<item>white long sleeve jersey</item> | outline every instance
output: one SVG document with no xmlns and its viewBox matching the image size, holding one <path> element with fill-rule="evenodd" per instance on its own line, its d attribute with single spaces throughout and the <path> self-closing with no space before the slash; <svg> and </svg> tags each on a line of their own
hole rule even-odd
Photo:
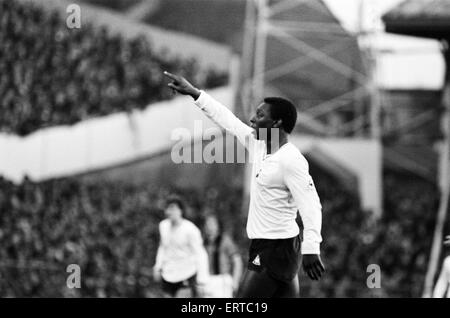
<svg viewBox="0 0 450 318">
<path fill-rule="evenodd" d="M 322 211 L 320 200 L 309 172 L 308 163 L 297 147 L 288 142 L 272 154 L 268 155 L 265 142 L 257 140 L 252 133 L 253 129 L 238 119 L 230 110 L 202 90 L 200 96 L 194 103 L 214 122 L 235 136 L 248 150 L 253 163 L 251 178 L 250 203 L 247 224 L 247 234 L 250 239 L 282 239 L 294 237 L 300 233 L 296 221 L 297 209 L 300 213 L 304 227 L 302 249 L 302 254 L 320 254 Z"/>
<path fill-rule="evenodd" d="M 159 223 L 160 243 L 157 254 L 155 267 L 161 270 L 162 277 L 168 282 L 174 283 L 182 281 L 196 274 L 198 282 L 203 281 L 208 274 L 207 257 L 200 231 L 193 223 L 187 220 L 183 220 L 178 226 L 174 227 L 167 218 Z"/>
</svg>

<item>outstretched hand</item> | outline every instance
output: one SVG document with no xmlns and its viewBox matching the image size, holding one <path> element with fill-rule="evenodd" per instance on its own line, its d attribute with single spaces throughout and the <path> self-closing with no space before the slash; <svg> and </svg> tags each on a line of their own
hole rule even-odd
<svg viewBox="0 0 450 318">
<path fill-rule="evenodd" d="M 319 255 L 313 254 L 305 254 L 307 255 L 303 255 L 303 268 L 304 272 L 308 275 L 310 279 L 315 280 L 319 280 L 324 272 L 325 272 L 325 269 Z"/>
<path fill-rule="evenodd" d="M 169 73 L 169 72 L 166 71 L 163 73 L 173 81 L 167 85 L 177 92 L 184 95 L 188 95 L 192 96 L 195 100 L 200 96 L 200 91 L 184 78 L 184 77 Z"/>
</svg>

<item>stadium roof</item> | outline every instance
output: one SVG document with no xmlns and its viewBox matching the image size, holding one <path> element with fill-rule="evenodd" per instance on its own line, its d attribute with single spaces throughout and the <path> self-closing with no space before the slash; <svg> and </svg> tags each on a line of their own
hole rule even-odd
<svg viewBox="0 0 450 318">
<path fill-rule="evenodd" d="M 293 99 L 305 108 L 322 105 L 332 100 L 345 104 L 351 104 L 357 95 L 350 92 L 362 91 L 358 89 L 366 83 L 366 70 L 364 66 L 363 59 L 356 37 L 345 30 L 323 1 L 304 1 L 294 8 L 274 16 L 275 24 L 287 26 L 282 32 L 274 28 L 267 40 L 266 61 L 266 83 L 278 89 L 280 93 Z M 275 76 L 279 71 L 290 67 L 289 72 L 282 76 Z M 298 22 L 298 27 L 289 28 Z M 348 98 L 350 93 L 352 97 Z"/>
<path fill-rule="evenodd" d="M 352 34 L 358 34 L 362 31 L 369 32 L 370 38 L 364 44 L 371 48 L 372 52 L 376 53 L 377 59 L 376 79 L 378 87 L 384 89 L 441 90 L 444 82 L 445 72 L 445 62 L 442 53 L 442 46 L 437 39 L 407 36 L 400 34 L 386 33 L 382 17 L 405 1 L 403 0 L 329 0 L 323 0 L 345 28 Z"/>
<path fill-rule="evenodd" d="M 383 161 L 385 168 L 412 173 L 430 181 L 435 182 L 438 171 L 438 153 L 430 146 L 417 146 L 398 145 L 394 146 L 387 146 L 383 148 Z"/>
<path fill-rule="evenodd" d="M 188 1 L 184 0 L 165 0 L 158 2 L 153 9 L 149 11 L 144 19 L 146 23 L 166 29 L 190 34 L 222 44 L 231 45 L 235 51 L 239 52 L 242 44 L 238 43 L 243 40 L 236 37 L 242 36 L 245 18 L 246 0 L 192 0 Z"/>
<path fill-rule="evenodd" d="M 446 39 L 450 38 L 450 1 L 446 0 L 409 0 L 404 2 L 383 16 L 383 20 L 385 23 L 387 32 L 424 37 L 442 39 Z"/>
</svg>

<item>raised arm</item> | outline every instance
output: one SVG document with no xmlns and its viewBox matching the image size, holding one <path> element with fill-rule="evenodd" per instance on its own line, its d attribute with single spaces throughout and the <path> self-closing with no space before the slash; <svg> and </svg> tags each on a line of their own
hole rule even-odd
<svg viewBox="0 0 450 318">
<path fill-rule="evenodd" d="M 248 147 L 254 138 L 252 134 L 252 128 L 245 124 L 238 118 L 225 106 L 203 91 L 196 88 L 184 78 L 164 71 L 164 74 L 173 81 L 167 85 L 180 94 L 191 96 L 195 101 L 195 103 L 205 114 L 208 117 L 218 125 L 230 133 L 236 136 L 241 143 L 245 146 Z"/>
</svg>

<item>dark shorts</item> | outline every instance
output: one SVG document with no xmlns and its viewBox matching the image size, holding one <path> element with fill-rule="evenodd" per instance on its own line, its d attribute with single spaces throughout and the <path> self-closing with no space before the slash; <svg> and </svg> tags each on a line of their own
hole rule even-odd
<svg viewBox="0 0 450 318">
<path fill-rule="evenodd" d="M 260 272 L 265 269 L 267 271 L 268 275 L 277 280 L 288 282 L 292 281 L 299 272 L 300 266 L 301 241 L 299 236 L 286 239 L 277 239 L 273 240 L 269 239 L 253 239 L 250 246 L 249 253 L 248 269 L 254 271 Z"/>
<path fill-rule="evenodd" d="M 162 287 L 163 291 L 173 297 L 176 296 L 177 292 L 182 288 L 184 288 L 188 287 L 191 289 L 192 297 L 196 297 L 197 295 L 196 282 L 196 273 L 195 275 L 185 280 L 178 282 L 174 283 L 165 281 L 166 280 L 162 279 Z"/>
</svg>

